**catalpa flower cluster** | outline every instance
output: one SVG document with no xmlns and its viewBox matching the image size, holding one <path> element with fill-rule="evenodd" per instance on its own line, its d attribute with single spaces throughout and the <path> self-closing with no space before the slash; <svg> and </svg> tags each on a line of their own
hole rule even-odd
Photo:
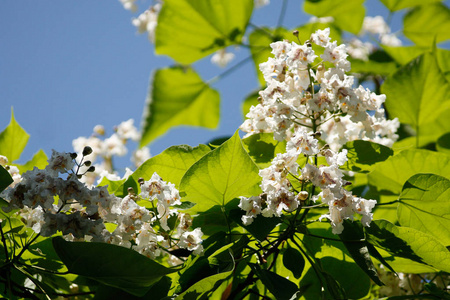
<svg viewBox="0 0 450 300">
<path fill-rule="evenodd" d="M 271 131 L 277 141 L 287 140 L 286 152 L 275 157 L 270 167 L 260 170 L 262 195 L 248 198 L 241 197 L 240 207 L 247 212 L 242 219 L 245 224 L 250 224 L 258 214 L 268 217 L 281 215 L 283 211 L 291 212 L 297 209 L 305 199 L 310 199 L 314 201 L 320 200 L 329 205 L 329 213 L 321 217 L 331 220 L 333 233 L 338 234 L 343 231 L 343 219 L 353 219 L 354 214 L 360 214 L 363 225 L 368 226 L 372 219 L 371 211 L 377 201 L 358 198 L 344 188 L 347 184 L 340 168 L 347 160 L 347 150 L 339 151 L 346 142 L 354 140 L 369 140 L 389 146 L 397 139 L 396 131 L 399 125 L 398 120 L 387 120 L 382 106 L 385 100 L 385 95 L 377 95 L 362 86 L 354 88 L 354 77 L 346 74 L 351 69 L 345 45 L 339 45 L 329 37 L 330 29 L 316 31 L 303 45 L 281 40 L 271 44 L 273 57 L 259 66 L 267 83 L 267 88 L 260 92 L 259 105 L 251 107 L 246 120 L 240 128 L 249 135 Z M 293 189 L 292 180 L 296 180 L 301 186 L 301 190 Z M 327 164 L 317 165 L 318 157 L 323 157 Z M 298 162 L 300 157 L 307 157 L 306 162 L 299 166 Z M 306 186 L 314 187 L 307 191 Z M 321 51 L 320 57 L 315 52 Z"/>
<path fill-rule="evenodd" d="M 179 213 L 175 207 L 181 203 L 178 191 L 173 184 L 163 181 L 156 173 L 147 181 L 141 178 L 140 183 L 142 192 L 137 196 L 132 190 L 123 199 L 109 193 L 106 186 L 88 188 L 79 178 L 83 175 L 78 173 L 81 165 L 75 161 L 76 153 L 61 153 L 54 151 L 47 166 L 43 170 L 36 168 L 23 174 L 20 182 L 2 192 L 1 196 L 10 204 L 2 210 L 9 212 L 17 210 L 17 214 L 26 225 L 42 236 L 48 237 L 60 232 L 66 240 L 75 241 L 82 241 L 105 242 L 130 248 L 150 258 L 154 258 L 167 254 L 167 250 L 182 248 L 188 249 L 195 254 L 201 254 L 203 250 L 201 229 L 190 230 L 192 220 L 188 214 Z M 91 148 L 84 148 L 83 157 L 91 152 Z M 169 218 L 173 218 L 175 222 L 168 224 Z M 107 229 L 106 224 L 110 224 Z"/>
</svg>

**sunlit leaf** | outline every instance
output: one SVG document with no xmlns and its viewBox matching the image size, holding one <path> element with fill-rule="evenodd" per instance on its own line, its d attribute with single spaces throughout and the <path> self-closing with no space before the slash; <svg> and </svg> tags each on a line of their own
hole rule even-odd
<svg viewBox="0 0 450 300">
<path fill-rule="evenodd" d="M 417 45 L 424 46 L 428 46 L 432 45 L 434 41 L 439 42 L 447 40 L 450 38 L 450 31 L 447 29 L 450 28 L 450 9 L 445 5 L 441 3 L 428 3 L 425 5 L 421 5 L 416 7 L 406 14 L 404 18 L 404 28 L 403 32 L 405 36 L 412 40 Z"/>
<path fill-rule="evenodd" d="M 142 296 L 149 290 L 151 286 L 157 282 L 165 275 L 178 271 L 177 269 L 169 269 L 142 255 L 130 249 L 123 247 L 105 243 L 83 242 L 66 242 L 60 236 L 53 239 L 53 245 L 58 255 L 67 267 L 69 272 L 88 277 L 96 280 L 104 284 L 118 288 L 137 296 Z"/>
<path fill-rule="evenodd" d="M 366 61 L 358 59 L 353 59 L 349 57 L 349 60 L 351 64 L 351 71 L 355 73 L 360 73 L 376 75 L 388 75 L 396 71 L 397 65 L 395 61 L 388 55 L 382 50 L 378 50 L 373 53 L 371 53 Z"/>
<path fill-rule="evenodd" d="M 13 111 L 11 111 L 11 120 L 9 124 L 0 134 L 0 155 L 5 155 L 8 159 L 10 164 L 19 159 L 21 154 L 25 147 L 29 138 L 29 134 L 16 122 Z"/>
<path fill-rule="evenodd" d="M 369 184 L 374 187 L 379 191 L 389 191 L 399 195 L 405 182 L 413 175 L 419 173 L 433 173 L 450 179 L 450 168 L 447 167 L 450 165 L 450 155 L 432 151 L 415 149 L 413 150 L 405 150 L 396 155 L 392 156 L 385 161 L 376 165 L 372 172 L 368 174 Z"/>
<path fill-rule="evenodd" d="M 179 63 L 185 64 L 189 64 L 208 55 L 221 48 L 231 45 L 240 43 L 253 10 L 253 0 L 221 0 L 201 1 L 179 0 L 173 0 L 169 1 L 165 1 L 158 17 L 158 24 L 156 29 L 155 48 L 156 53 L 168 55 Z"/>
<path fill-rule="evenodd" d="M 382 3 L 391 11 L 397 11 L 406 8 L 422 5 L 424 4 L 424 0 L 381 0 Z M 434 2 L 439 2 L 443 0 L 427 0 L 426 4 L 430 4 Z"/>
<path fill-rule="evenodd" d="M 269 167 L 274 157 L 279 153 L 285 152 L 286 141 L 279 142 L 275 140 L 272 133 L 261 133 L 252 135 L 242 140 L 243 145 L 248 154 L 253 160 L 260 168 L 264 168 Z"/>
<path fill-rule="evenodd" d="M 414 260 L 414 261 L 428 264 L 438 269 L 448 272 L 450 269 L 450 253 L 445 246 L 440 243 L 436 238 L 432 236 L 412 228 L 395 226 L 394 224 L 384 220 L 376 220 L 371 222 L 370 227 L 365 227 L 366 235 L 369 241 L 373 244 L 385 250 L 394 255 Z"/>
<path fill-rule="evenodd" d="M 21 174 L 22 173 L 31 170 L 35 167 L 36 167 L 40 169 L 44 169 L 48 162 L 47 163 L 48 158 L 44 151 L 41 148 L 32 158 L 32 159 L 27 162 L 23 165 L 18 165 L 18 168 Z"/>
<path fill-rule="evenodd" d="M 204 211 L 211 208 L 215 205 L 224 206 L 233 199 L 242 196 L 258 195 L 260 191 L 258 184 L 260 180 L 258 168 L 245 151 L 237 131 L 230 139 L 219 147 L 204 156 L 190 167 L 181 180 L 180 187 L 180 191 L 186 192 L 185 200 L 198 204 L 192 208 L 196 211 Z"/>
<path fill-rule="evenodd" d="M 439 136 L 448 131 L 447 127 L 450 127 L 447 116 L 441 113 L 448 111 L 450 104 L 450 87 L 446 79 L 440 70 L 435 57 L 432 53 L 426 53 L 415 59 L 387 78 L 381 87 L 382 93 L 386 94 L 386 106 L 389 113 L 392 118 L 397 117 L 403 123 L 410 124 L 416 132 L 417 137 L 433 135 L 437 139 Z M 433 91 L 431 96 L 429 91 Z"/>
<path fill-rule="evenodd" d="M 444 245 L 450 245 L 450 180 L 444 177 L 432 174 L 417 174 L 408 179 L 404 186 L 399 198 L 398 213 L 398 218 L 400 225 L 413 228 L 431 235 L 438 239 Z"/>
<path fill-rule="evenodd" d="M 398 64 L 403 65 L 407 64 L 408 63 L 415 58 L 431 50 L 431 47 L 411 46 L 407 46 L 395 47 L 382 45 L 383 48 L 389 56 L 391 56 Z M 352 68 L 353 70 L 353 65 Z"/>
<path fill-rule="evenodd" d="M 304 3 L 304 11 L 318 17 L 326 17 L 330 16 L 334 18 L 334 24 L 343 30 L 349 31 L 354 34 L 358 34 L 361 28 L 365 14 L 364 0 L 355 0 L 351 1 L 343 0 L 324 0 L 320 1 L 314 0 L 306 0 Z"/>
<path fill-rule="evenodd" d="M 198 126 L 209 128 L 216 128 L 219 122 L 220 106 L 220 97 L 217 91 L 204 82 L 194 70 L 190 68 L 173 67 L 158 70 L 155 72 L 147 101 L 145 105 L 145 112 L 143 116 L 142 137 L 140 143 L 141 146 L 146 145 L 158 137 L 162 135 L 172 127 L 181 125 Z"/>
</svg>

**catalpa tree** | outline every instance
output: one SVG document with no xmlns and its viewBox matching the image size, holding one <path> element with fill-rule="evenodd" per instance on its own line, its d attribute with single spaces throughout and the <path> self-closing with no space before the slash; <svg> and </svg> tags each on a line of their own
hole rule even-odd
<svg viewBox="0 0 450 300">
<path fill-rule="evenodd" d="M 176 65 L 154 71 L 140 131 L 131 120 L 120 123 L 108 138 L 104 127 L 96 126 L 91 137 L 74 139 L 74 151 L 53 151 L 49 157 L 41 150 L 27 164 L 16 163 L 29 137 L 14 118 L 0 135 L 1 243 L 0 293 L 8 299 L 91 299 L 385 299 L 448 299 L 450 263 L 450 106 L 449 69 L 450 52 L 440 45 L 449 38 L 450 9 L 439 1 L 381 0 L 392 14 L 407 8 L 401 33 L 393 33 L 382 16 L 366 17 L 362 1 L 304 1 L 304 11 L 317 16 L 293 29 L 252 24 L 252 11 L 270 1 L 237 0 L 196 1 L 192 0 L 168 0 L 154 4 L 131 22 L 154 43 L 156 53 L 170 56 Z M 239 74 L 240 61 L 232 66 L 235 46 L 248 49 L 246 60 L 252 59 L 261 88 L 244 99 L 244 121 L 231 137 L 192 147 L 185 145 L 173 146 L 151 158 L 147 145 L 173 127 L 183 125 L 216 128 L 220 114 L 220 94 L 198 75 L 191 64 L 210 55 L 211 62 L 227 69 L 224 74 Z M 119 175 L 113 168 L 113 157 L 126 155 L 128 141 L 139 142 L 140 148 L 133 155 L 134 167 Z M 134 0 L 120 0 L 126 9 L 138 11 Z M 402 35 L 415 44 L 402 47 Z M 287 1 L 283 1 L 281 21 Z M 367 42 L 368 35 L 376 42 Z"/>
</svg>

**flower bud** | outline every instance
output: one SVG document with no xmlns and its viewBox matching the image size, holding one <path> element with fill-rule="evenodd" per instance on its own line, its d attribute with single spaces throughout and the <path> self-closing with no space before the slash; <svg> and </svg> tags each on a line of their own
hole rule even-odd
<svg viewBox="0 0 450 300">
<path fill-rule="evenodd" d="M 308 197 L 309 195 L 307 191 L 301 191 L 297 196 L 300 201 L 305 201 Z"/>
<path fill-rule="evenodd" d="M 73 159 L 74 159 L 78 156 L 77 153 L 70 153 L 70 157 Z"/>
<path fill-rule="evenodd" d="M 88 167 L 91 166 L 92 161 L 91 163 L 91 161 L 86 161 L 85 160 L 84 165 Z"/>
<path fill-rule="evenodd" d="M 292 32 L 294 36 L 298 37 L 299 35 L 299 31 L 297 30 L 295 30 Z"/>
<path fill-rule="evenodd" d="M 141 185 L 143 185 L 145 182 L 144 178 L 140 177 L 138 180 L 138 183 Z"/>
<path fill-rule="evenodd" d="M 83 156 L 86 156 L 92 153 L 93 151 L 91 147 L 87 146 L 85 146 L 82 153 Z"/>
<path fill-rule="evenodd" d="M 89 172 L 94 172 L 95 171 L 95 167 L 94 166 L 90 166 L 88 170 L 86 171 Z"/>
</svg>

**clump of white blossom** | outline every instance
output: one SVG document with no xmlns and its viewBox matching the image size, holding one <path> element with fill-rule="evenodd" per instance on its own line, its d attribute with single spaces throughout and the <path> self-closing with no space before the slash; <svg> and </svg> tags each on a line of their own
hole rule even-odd
<svg viewBox="0 0 450 300">
<path fill-rule="evenodd" d="M 137 196 L 132 190 L 123 199 L 109 193 L 106 186 L 94 187 L 90 188 L 79 179 L 85 174 L 80 172 L 80 168 L 83 163 L 84 159 L 79 163 L 75 160 L 77 153 L 61 153 L 54 151 L 44 170 L 36 168 L 23 174 L 20 182 L 2 192 L 1 196 L 10 204 L 2 209 L 8 213 L 17 209 L 16 213 L 26 225 L 42 236 L 48 237 L 60 232 L 67 241 L 88 241 L 103 242 L 123 246 L 134 250 L 150 258 L 156 258 L 167 254 L 167 250 L 182 248 L 188 249 L 195 254 L 201 254 L 203 250 L 202 244 L 202 232 L 200 228 L 190 230 L 192 223 L 189 215 L 178 212 L 176 206 L 181 204 L 179 192 L 173 184 L 164 181 L 155 173 L 147 181 L 143 179 L 139 180 L 142 192 Z M 83 150 L 83 158 L 93 152 L 91 148 L 87 147 Z M 109 223 L 114 225 L 114 230 L 107 230 L 105 225 Z M 176 221 L 168 225 L 168 219 L 173 217 Z M 90 166 L 86 172 L 92 172 L 94 167 Z"/>
<path fill-rule="evenodd" d="M 220 49 L 213 54 L 211 58 L 211 62 L 216 65 L 223 68 L 227 66 L 229 63 L 229 62 L 233 60 L 235 56 L 234 53 L 230 52 L 227 52 L 226 49 Z"/>
<path fill-rule="evenodd" d="M 155 34 L 157 23 L 159 13 L 161 9 L 162 5 L 161 3 L 157 3 L 151 6 L 137 17 L 132 20 L 132 24 L 137 28 L 139 34 L 147 33 L 148 38 L 153 44 L 155 41 Z"/>
<path fill-rule="evenodd" d="M 314 32 L 308 41 L 301 45 L 294 42 L 280 41 L 271 44 L 273 57 L 259 65 L 267 84 L 267 88 L 260 92 L 260 104 L 252 107 L 240 129 L 249 135 L 266 132 L 271 132 L 277 141 L 287 140 L 286 152 L 275 157 L 270 167 L 260 170 L 262 195 L 257 197 L 241 197 L 240 207 L 247 212 L 242 221 L 246 224 L 250 224 L 255 216 L 261 214 L 266 217 L 279 216 L 285 211 L 290 212 L 296 210 L 305 199 L 309 198 L 314 201 L 320 200 L 329 205 L 329 213 L 320 217 L 330 219 L 334 234 L 339 234 L 343 231 L 343 219 L 353 219 L 355 213 L 362 216 L 361 221 L 364 226 L 369 226 L 372 219 L 371 211 L 377 201 L 357 197 L 344 188 L 348 183 L 343 179 L 343 174 L 340 168 L 347 160 L 347 151 L 341 149 L 346 142 L 356 140 L 367 140 L 391 146 L 398 137 L 395 133 L 399 125 L 398 120 L 387 120 L 382 106 L 385 100 L 385 95 L 378 95 L 361 86 L 354 88 L 354 77 L 346 75 L 351 68 L 345 44 L 339 45 L 328 36 L 331 30 L 327 29 Z M 318 195 L 309 195 L 306 190 L 296 191 L 290 182 L 294 177 L 304 186 L 311 183 L 319 191 Z M 319 156 L 325 157 L 327 164 L 319 166 L 312 161 Z M 318 56 L 313 48 L 312 43 L 323 49 L 323 53 Z M 297 161 L 304 156 L 308 158 L 305 164 L 300 166 Z"/>
<path fill-rule="evenodd" d="M 78 158 L 84 157 L 80 155 L 87 145 L 92 149 L 89 160 L 94 167 L 95 165 L 95 171 L 87 173 L 81 180 L 91 186 L 95 184 L 97 179 L 99 183 L 105 177 L 110 180 L 119 180 L 122 178 L 114 171 L 113 164 L 113 156 L 124 156 L 128 153 L 127 144 L 130 141 L 138 142 L 140 138 L 140 134 L 138 130 L 134 125 L 134 120 L 130 119 L 121 123 L 114 128 L 114 133 L 108 137 L 105 136 L 105 128 L 101 125 L 96 125 L 90 137 L 80 137 L 72 141 L 73 148 L 75 152 L 79 154 Z M 131 158 L 135 168 L 139 167 L 140 165 L 151 157 L 150 151 L 147 147 L 143 147 L 134 151 Z M 131 173 L 131 169 L 127 169 L 123 177 L 126 178 Z M 86 171 L 88 167 L 82 166 L 80 171 Z"/>
</svg>

